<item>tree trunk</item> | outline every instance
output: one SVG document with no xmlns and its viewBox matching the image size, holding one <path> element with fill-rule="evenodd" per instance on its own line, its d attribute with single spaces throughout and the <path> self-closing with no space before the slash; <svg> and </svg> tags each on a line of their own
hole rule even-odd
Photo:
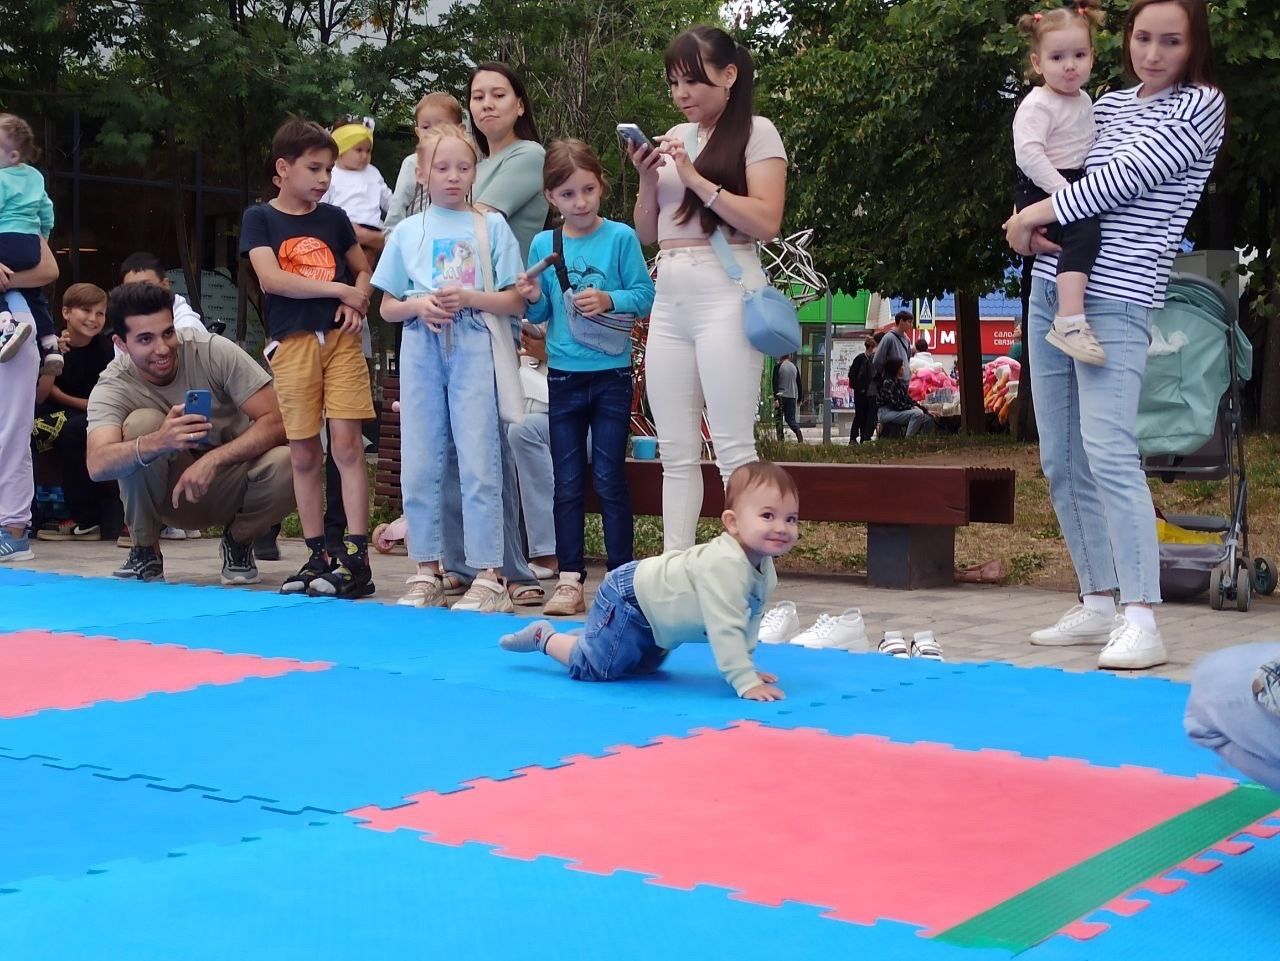
<svg viewBox="0 0 1280 961">
<path fill-rule="evenodd" d="M 957 329 L 958 367 L 961 406 L 962 428 L 967 433 L 979 434 L 986 432 L 986 417 L 983 408 L 981 336 L 978 300 L 975 294 L 957 292 L 955 297 Z"/>
<path fill-rule="evenodd" d="M 194 310 L 203 317 L 203 312 L 198 283 L 191 256 L 185 200 L 183 194 L 180 159 L 178 151 L 174 118 L 174 103 L 171 83 L 166 66 L 162 81 L 162 92 L 167 104 L 165 134 L 177 247 L 187 289 L 187 298 Z"/>
</svg>

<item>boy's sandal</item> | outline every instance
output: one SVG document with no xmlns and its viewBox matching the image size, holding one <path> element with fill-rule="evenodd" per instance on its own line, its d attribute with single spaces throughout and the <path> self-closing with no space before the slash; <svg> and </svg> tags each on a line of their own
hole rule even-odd
<svg viewBox="0 0 1280 961">
<path fill-rule="evenodd" d="M 933 637 L 929 636 L 925 638 L 914 638 L 911 643 L 910 653 L 912 657 L 924 658 L 939 661 L 943 661 L 943 653 L 941 647 Z"/>
<path fill-rule="evenodd" d="M 902 658 L 908 656 L 908 648 L 904 639 L 900 637 L 885 637 L 879 644 L 877 649 L 879 654 Z"/>
<path fill-rule="evenodd" d="M 451 571 L 445 571 L 441 576 L 441 583 L 443 590 L 444 596 L 459 596 L 465 593 L 470 583 L 459 574 Z"/>
<path fill-rule="evenodd" d="M 520 606 L 532 607 L 542 605 L 546 597 L 545 590 L 538 583 L 516 583 L 509 585 L 509 591 L 513 605 Z"/>
</svg>

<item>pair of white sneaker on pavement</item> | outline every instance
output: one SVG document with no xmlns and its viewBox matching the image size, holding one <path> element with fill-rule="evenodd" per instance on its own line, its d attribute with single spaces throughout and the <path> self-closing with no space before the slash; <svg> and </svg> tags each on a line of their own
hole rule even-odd
<svg viewBox="0 0 1280 961">
<path fill-rule="evenodd" d="M 838 615 L 822 613 L 810 627 L 802 631 L 795 604 L 784 600 L 768 610 L 762 618 L 758 637 L 762 643 L 779 644 L 787 643 L 812 648 L 827 648 L 854 651 L 867 651 L 869 646 L 864 622 L 858 608 L 850 608 Z"/>
<path fill-rule="evenodd" d="M 1138 670 L 1157 666 L 1168 662 L 1167 652 L 1158 630 L 1149 630 L 1113 611 L 1109 612 L 1092 609 L 1082 603 L 1073 607 L 1052 627 L 1034 632 L 1030 636 L 1031 644 L 1039 646 L 1067 646 L 1103 643 L 1104 647 L 1098 656 L 1098 667 L 1105 669 Z"/>
</svg>

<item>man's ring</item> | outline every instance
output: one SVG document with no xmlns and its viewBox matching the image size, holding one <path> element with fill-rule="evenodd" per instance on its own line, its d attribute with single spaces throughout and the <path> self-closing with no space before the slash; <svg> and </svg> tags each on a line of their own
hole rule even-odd
<svg viewBox="0 0 1280 961">
<path fill-rule="evenodd" d="M 193 433 L 189 433 L 187 436 L 187 441 L 193 441 L 197 439 L 197 434 Z"/>
</svg>

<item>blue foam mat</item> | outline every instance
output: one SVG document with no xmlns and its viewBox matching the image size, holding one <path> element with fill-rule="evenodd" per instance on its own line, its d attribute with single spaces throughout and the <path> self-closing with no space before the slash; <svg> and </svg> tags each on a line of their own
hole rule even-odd
<svg viewBox="0 0 1280 961">
<path fill-rule="evenodd" d="M 16 757 L 42 754 L 67 766 L 98 765 L 116 776 L 148 776 L 176 789 L 194 784 L 228 800 L 251 795 L 292 811 L 307 806 L 339 812 L 367 804 L 395 806 L 407 795 L 425 790 L 450 791 L 476 777 L 508 778 L 516 768 L 532 765 L 557 766 L 567 755 L 604 753 L 612 745 L 646 743 L 659 734 L 684 735 L 696 724 L 660 712 L 627 709 L 605 712 L 592 705 L 511 695 L 384 672 L 336 668 L 319 672 L 300 672 L 124 702 L 100 703 L 88 710 L 52 711 L 0 722 L 0 753 Z"/>
<path fill-rule="evenodd" d="M 129 621 L 151 621 L 287 608 L 309 603 L 335 606 L 345 602 L 327 599 L 310 599 L 264 591 L 206 586 L 178 585 L 98 578 L 88 578 L 65 574 L 42 574 L 36 579 L 23 583 L 21 578 L 0 581 L 0 631 L 39 630 L 83 631 L 88 626 L 102 627 Z"/>
<path fill-rule="evenodd" d="M 176 849 L 202 843 L 230 843 L 271 828 L 290 829 L 316 822 L 314 817 L 273 813 L 250 801 L 231 805 L 202 797 L 196 792 L 177 793 L 158 790 L 141 780 L 117 781 L 100 777 L 90 770 L 63 771 L 34 760 L 19 761 L 0 757 L 0 828 L 4 839 L 0 846 L 0 890 L 21 887 L 24 880 L 43 876 L 66 878 L 82 875 L 91 868 L 124 858 L 157 859 Z"/>
<path fill-rule="evenodd" d="M 1187 880 L 1187 886 L 1167 896 L 1140 891 L 1133 896 L 1151 902 L 1147 908 L 1126 919 L 1103 911 L 1090 916 L 1090 920 L 1105 921 L 1111 929 L 1088 941 L 1081 942 L 1059 935 L 1018 956 L 1020 961 L 1128 961 L 1135 959 L 1159 959 L 1165 961 L 1237 961 L 1241 959 L 1274 957 L 1280 942 L 1280 837 L 1264 840 L 1245 837 L 1256 842 L 1254 849 L 1236 857 L 1208 852 L 1205 856 L 1222 861 L 1222 866 L 1204 875 L 1173 874 Z"/>
<path fill-rule="evenodd" d="M 822 918 L 819 908 L 790 904 L 775 908 L 734 901 L 722 889 L 700 888 L 687 892 L 653 885 L 634 874 L 592 875 L 567 869 L 562 861 L 547 858 L 525 862 L 499 857 L 480 844 L 449 847 L 424 842 L 407 832 L 381 834 L 338 823 L 303 831 L 265 834 L 261 840 L 228 847 L 194 848 L 186 856 L 148 864 L 120 864 L 99 877 L 34 885 L 0 899 L 0 925 L 13 956 L 54 961 L 95 958 L 273 961 L 349 961 L 354 958 L 545 959 L 718 959 L 773 961 L 787 957 L 996 961 L 1008 953 L 957 948 L 920 938 L 912 927 L 890 922 L 864 927 Z"/>
</svg>

